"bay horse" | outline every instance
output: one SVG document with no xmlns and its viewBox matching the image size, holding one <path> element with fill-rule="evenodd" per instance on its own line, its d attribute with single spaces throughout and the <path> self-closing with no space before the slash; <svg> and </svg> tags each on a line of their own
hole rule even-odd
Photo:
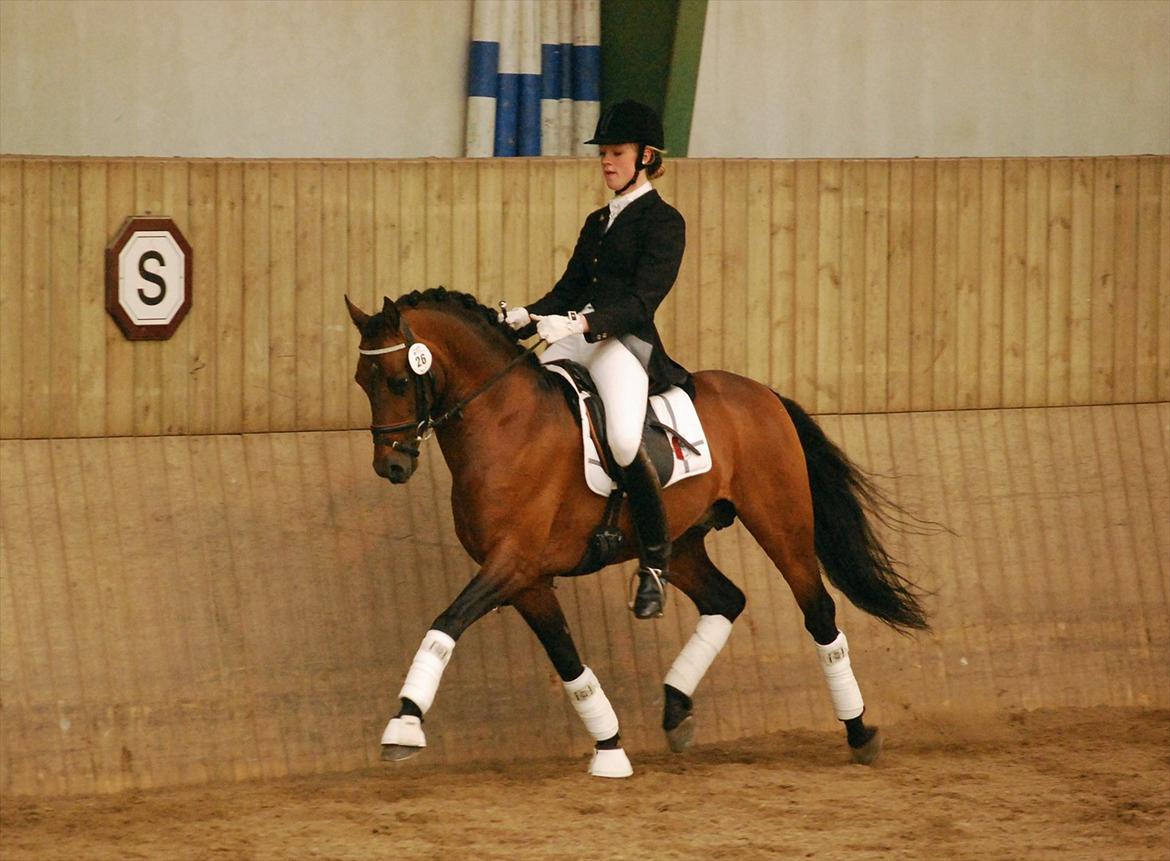
<svg viewBox="0 0 1170 861">
<path fill-rule="evenodd" d="M 426 747 L 422 723 L 459 635 L 486 613 L 504 605 L 513 605 L 541 642 L 595 745 L 590 774 L 626 778 L 633 771 L 621 746 L 618 719 L 596 676 L 581 661 L 552 585 L 555 577 L 589 572 L 602 566 L 583 564 L 594 527 L 603 519 L 607 502 L 589 490 L 583 477 L 581 433 L 558 380 L 492 311 L 469 295 L 438 288 L 385 300 L 381 311 L 368 315 L 345 298 L 350 315 L 361 336 L 355 378 L 372 405 L 373 470 L 396 485 L 407 482 L 416 469 L 422 440 L 434 433 L 451 472 L 455 534 L 480 569 L 425 635 L 399 695 L 400 707 L 382 735 L 382 759 L 405 759 Z M 819 571 L 857 607 L 903 632 L 928 627 L 918 591 L 897 570 L 871 525 L 891 504 L 799 405 L 757 382 L 729 372 L 711 370 L 694 373 L 695 401 L 713 458 L 712 470 L 667 488 L 663 496 L 673 547 L 669 582 L 693 601 L 700 614 L 696 630 L 666 675 L 663 726 L 672 750 L 685 750 L 694 737 L 692 693 L 726 641 L 747 599 L 713 563 L 703 546 L 706 534 L 739 518 L 789 584 L 818 653 L 834 707 L 856 761 L 871 763 L 881 749 L 877 728 L 864 724 L 862 698 L 851 668 L 847 641 L 835 624 L 835 606 Z M 625 505 L 616 524 L 625 540 L 613 561 L 635 558 L 636 541 Z"/>
</svg>

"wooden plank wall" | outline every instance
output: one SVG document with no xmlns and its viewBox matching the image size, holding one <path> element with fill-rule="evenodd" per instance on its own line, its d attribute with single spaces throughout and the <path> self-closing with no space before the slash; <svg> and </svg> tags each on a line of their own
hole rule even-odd
<svg viewBox="0 0 1170 861">
<path fill-rule="evenodd" d="M 377 761 L 377 740 L 422 632 L 474 570 L 452 533 L 447 469 L 433 446 L 407 490 L 375 479 L 369 467 L 368 409 L 351 378 L 357 347 L 339 296 L 346 291 L 363 305 L 436 283 L 522 303 L 555 280 L 586 211 L 601 201 L 594 163 L 573 161 L 293 162 L 5 159 L 0 168 L 0 793 L 75 793 L 354 768 Z M 889 724 L 919 713 L 1102 704 L 1170 706 L 1170 156 L 1141 158 L 856 162 L 679 161 L 658 185 L 689 219 L 689 248 L 679 284 L 659 316 L 665 340 L 684 364 L 742 371 L 796 397 L 901 502 L 955 532 L 891 539 L 919 583 L 932 590 L 935 633 L 908 641 L 844 607 L 841 618 L 874 719 Z M 448 763 L 587 753 L 590 744 L 535 640 L 509 610 L 481 621 L 461 641 L 428 724 L 431 759 Z M 835 722 L 793 600 L 761 552 L 737 526 L 712 538 L 714 559 L 749 593 L 749 610 L 698 696 L 701 741 Z M 627 572 L 615 570 L 560 586 L 570 625 L 619 712 L 630 751 L 659 749 L 660 676 L 692 631 L 695 611 L 675 600 L 661 622 L 636 625 L 624 607 Z M 195 247 L 195 308 L 169 343 L 126 342 L 104 312 L 102 250 L 127 214 L 172 215 Z"/>
<path fill-rule="evenodd" d="M 0 735 L 0 789 L 5 793 L 74 793 L 349 769 L 377 763 L 379 737 L 411 658 L 429 621 L 453 598 L 474 569 L 454 536 L 448 511 L 449 475 L 433 443 L 408 489 L 392 487 L 370 473 L 368 434 L 358 431 L 1 442 L 0 642 L 3 719 Z M 823 426 L 856 460 L 885 475 L 884 489 L 921 515 L 941 519 L 955 533 L 891 538 L 916 581 L 931 591 L 933 634 L 902 638 L 840 601 L 840 626 L 850 635 L 854 665 L 874 721 L 888 725 L 936 713 L 1098 705 L 1170 707 L 1170 404 L 829 416 Z M 578 755 L 582 778 L 591 744 L 536 640 L 510 608 L 478 623 L 460 640 L 427 723 L 429 761 L 450 763 Z M 748 608 L 715 668 L 695 695 L 701 743 L 794 727 L 833 728 L 836 724 L 809 639 L 788 588 L 738 525 L 711 539 L 714 560 L 748 593 Z M 636 622 L 625 608 L 626 570 L 614 569 L 558 586 L 570 628 L 617 709 L 631 754 L 664 748 L 660 727 L 661 677 L 693 629 L 696 611 L 676 596 L 658 622 Z"/>
<path fill-rule="evenodd" d="M 587 160 L 339 161 L 63 160 L 0 158 L 0 438 L 55 438 L 359 428 L 368 423 L 368 408 L 350 379 L 357 349 L 340 296 L 346 292 L 368 309 L 389 296 L 440 284 L 515 304 L 536 297 L 554 282 L 571 250 L 584 213 L 604 200 L 595 165 Z M 723 367 L 767 382 L 819 414 L 1161 401 L 1170 394 L 1170 156 L 1136 158 L 821 161 L 697 160 L 671 162 L 658 187 L 688 218 L 688 250 L 678 285 L 659 315 L 665 342 L 691 368 Z M 195 249 L 194 308 L 174 338 L 164 343 L 125 341 L 104 310 L 103 249 L 127 215 L 172 215 Z"/>
</svg>

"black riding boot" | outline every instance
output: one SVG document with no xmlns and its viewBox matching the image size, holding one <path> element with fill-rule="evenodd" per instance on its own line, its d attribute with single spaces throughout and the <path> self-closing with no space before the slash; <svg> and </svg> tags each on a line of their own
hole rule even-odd
<svg viewBox="0 0 1170 861">
<path fill-rule="evenodd" d="M 661 486 L 655 469 L 643 445 L 630 465 L 622 468 L 622 481 L 629 500 L 632 519 L 639 547 L 640 558 L 639 583 L 632 608 L 636 618 L 643 619 L 661 616 L 665 601 L 664 587 L 667 578 L 671 547 L 661 495 Z"/>
</svg>

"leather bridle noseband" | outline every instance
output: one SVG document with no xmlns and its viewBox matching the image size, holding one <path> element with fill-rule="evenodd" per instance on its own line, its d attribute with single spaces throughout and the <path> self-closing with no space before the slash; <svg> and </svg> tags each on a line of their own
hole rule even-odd
<svg viewBox="0 0 1170 861">
<path fill-rule="evenodd" d="M 415 420 L 388 425 L 371 424 L 370 429 L 375 444 L 384 443 L 384 436 L 413 430 L 414 438 L 411 443 L 395 440 L 388 442 L 391 448 L 415 459 L 419 456 L 421 443 L 431 436 L 435 430 L 460 417 L 464 408 L 473 400 L 501 379 L 521 361 L 533 353 L 542 341 L 538 341 L 515 357 L 502 369 L 445 412 L 435 418 L 432 414 L 436 399 L 435 392 L 436 386 L 432 371 L 433 363 L 428 363 L 425 371 L 420 373 L 412 365 L 410 369 L 414 378 L 415 400 Z M 411 355 L 413 346 L 422 342 L 416 341 L 405 317 L 400 316 L 400 329 L 405 339 L 404 343 L 387 347 L 372 349 L 359 349 L 360 355 L 373 356 L 405 350 Z"/>
</svg>

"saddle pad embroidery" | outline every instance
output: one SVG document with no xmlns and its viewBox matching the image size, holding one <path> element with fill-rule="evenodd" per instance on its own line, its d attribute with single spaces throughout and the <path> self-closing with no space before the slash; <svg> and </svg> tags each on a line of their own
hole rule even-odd
<svg viewBox="0 0 1170 861">
<path fill-rule="evenodd" d="M 686 393 L 677 387 L 672 387 L 661 394 L 650 397 L 649 404 L 659 422 L 677 430 L 682 437 L 699 451 L 698 455 L 684 444 L 675 441 L 674 434 L 667 432 L 674 455 L 672 472 L 662 486 L 668 487 L 686 478 L 703 474 L 712 468 L 712 459 L 698 415 L 693 403 Z M 562 376 L 572 385 L 577 394 L 584 454 L 584 468 L 586 481 L 591 491 L 603 497 L 608 497 L 617 485 L 604 470 L 591 434 L 586 400 L 596 394 L 580 391 L 570 374 L 556 365 L 547 365 L 546 369 Z M 664 432 L 648 428 L 646 434 Z"/>
</svg>

